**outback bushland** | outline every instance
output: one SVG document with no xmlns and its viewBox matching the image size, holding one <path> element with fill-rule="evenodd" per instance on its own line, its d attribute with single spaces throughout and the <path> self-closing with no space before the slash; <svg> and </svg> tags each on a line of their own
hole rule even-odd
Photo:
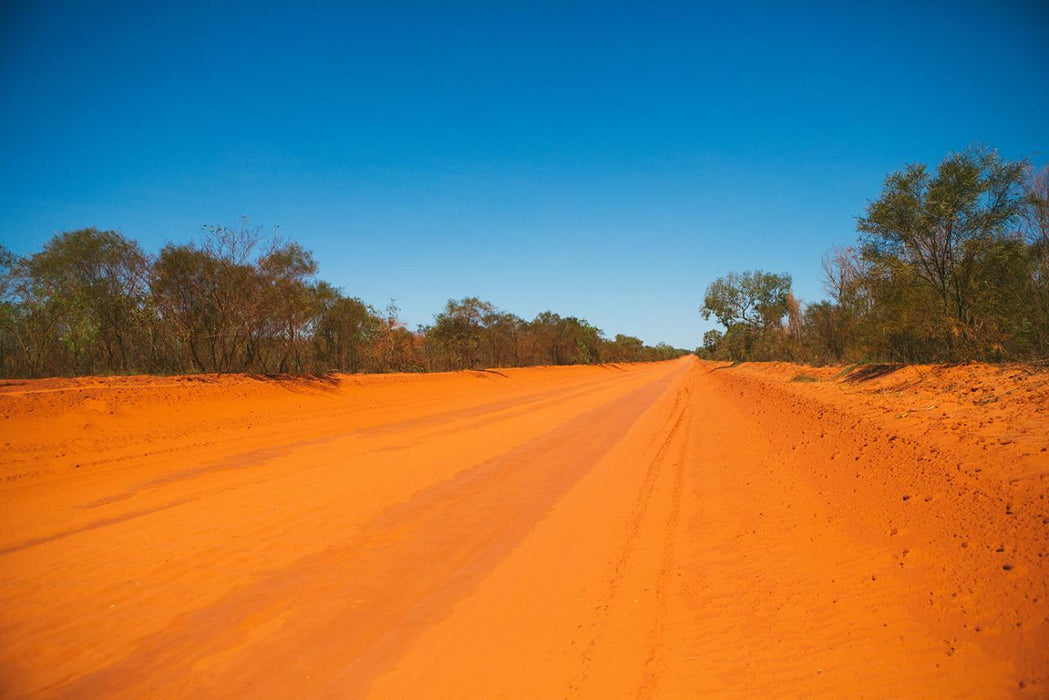
<svg viewBox="0 0 1049 700">
<path fill-rule="evenodd" d="M 206 226 L 200 243 L 166 245 L 155 257 L 147 254 L 140 245 L 116 232 L 90 228 L 57 235 L 37 253 L 21 259 L 0 246 L 0 375 L 9 377 L 133 373 L 251 372 L 289 373 L 429 371 L 550 364 L 647 361 L 673 358 L 687 353 L 662 344 L 651 348 L 633 336 L 618 335 L 611 341 L 585 320 L 545 311 L 529 322 L 477 298 L 450 300 L 430 325 L 412 332 L 399 320 L 396 305 L 378 310 L 317 278 L 318 266 L 310 250 L 242 221 L 238 227 Z"/>
<path fill-rule="evenodd" d="M 824 283 L 829 298 L 803 307 L 791 290 L 791 276 L 752 271 L 724 276 L 708 286 L 701 311 L 706 319 L 713 315 L 726 330 L 706 333 L 699 355 L 731 360 L 789 360 L 816 364 L 872 361 L 929 362 L 1043 360 L 1049 356 L 1049 167 L 1037 172 L 1027 161 L 1009 162 L 985 147 L 974 147 L 946 157 L 934 171 L 920 162 L 888 175 L 878 198 L 869 202 L 857 225 L 859 237 L 855 244 L 830 251 L 823 259 Z"/>
<path fill-rule="evenodd" d="M 529 322 L 477 297 L 449 300 L 431 324 L 411 332 L 399 318 L 395 304 L 379 310 L 317 278 L 318 266 L 310 250 L 243 221 L 236 227 L 206 226 L 200 243 L 168 244 L 155 256 L 117 232 L 89 228 L 57 235 L 37 253 L 21 259 L 0 245 L 0 377 L 129 373 L 239 372 L 284 373 L 431 371 L 492 367 L 660 360 L 685 354 L 663 343 L 651 348 L 635 337 L 617 334 L 612 340 L 584 319 L 544 311 Z M 824 285 L 829 298 L 805 305 L 793 294 L 791 276 L 758 270 L 726 274 L 707 287 L 701 312 L 725 328 L 706 332 L 696 354 L 720 360 L 786 360 L 813 364 L 871 362 L 1041 361 L 1049 357 L 1049 167 L 1037 171 L 1026 161 L 1009 161 L 983 146 L 948 155 L 934 170 L 918 162 L 890 174 L 857 223 L 857 242 L 828 252 L 822 260 Z"/>
</svg>

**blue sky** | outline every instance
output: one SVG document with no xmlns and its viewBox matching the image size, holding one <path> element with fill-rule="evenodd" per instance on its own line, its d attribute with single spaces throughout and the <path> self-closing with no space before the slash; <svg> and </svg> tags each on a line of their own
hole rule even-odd
<svg viewBox="0 0 1049 700">
<path fill-rule="evenodd" d="M 809 301 L 822 297 L 818 261 L 828 248 L 855 240 L 855 220 L 890 171 L 913 161 L 936 163 L 948 152 L 981 141 L 1005 155 L 1045 164 L 1049 115 L 1049 5 L 1043 2 L 845 3 L 341 3 L 45 2 L 6 0 L 0 14 L 0 242 L 22 255 L 39 249 L 54 233 L 89 226 L 118 230 L 155 252 L 167 241 L 189 241 L 205 224 L 234 224 L 243 216 L 267 228 L 276 226 L 315 252 L 325 279 L 379 307 L 394 297 L 410 326 L 428 322 L 448 298 L 475 295 L 528 318 L 545 309 L 586 318 L 610 335 L 621 332 L 692 349 L 709 326 L 698 314 L 704 288 L 721 273 L 754 268 L 793 274 L 796 294 Z"/>
</svg>

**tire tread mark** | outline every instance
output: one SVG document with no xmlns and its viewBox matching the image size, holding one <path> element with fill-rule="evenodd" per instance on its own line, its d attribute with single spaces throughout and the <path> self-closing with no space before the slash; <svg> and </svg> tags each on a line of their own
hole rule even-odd
<svg viewBox="0 0 1049 700">
<path fill-rule="evenodd" d="M 650 463 L 632 507 L 622 544 L 617 553 L 611 560 L 612 573 L 596 609 L 598 619 L 587 627 L 589 639 L 582 654 L 579 671 L 572 677 L 566 688 L 566 697 L 577 694 L 587 680 L 595 649 L 605 634 L 604 628 L 607 624 L 607 618 L 634 551 L 639 532 L 646 515 L 667 454 L 685 417 L 688 402 L 683 400 L 686 390 L 678 390 L 671 412 L 671 425 Z"/>
</svg>

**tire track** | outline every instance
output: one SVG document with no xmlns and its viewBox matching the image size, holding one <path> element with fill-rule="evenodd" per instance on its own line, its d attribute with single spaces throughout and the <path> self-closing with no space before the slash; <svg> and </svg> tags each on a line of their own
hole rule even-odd
<svg viewBox="0 0 1049 700">
<path fill-rule="evenodd" d="M 610 614 L 617 605 L 622 583 L 628 573 L 652 502 L 654 493 L 666 466 L 668 455 L 682 426 L 685 422 L 688 409 L 688 385 L 677 392 L 671 414 L 670 427 L 661 440 L 655 454 L 651 459 L 638 493 L 634 500 L 621 543 L 617 552 L 610 561 L 610 572 L 606 579 L 606 586 L 595 609 L 595 618 L 586 628 L 588 640 L 580 658 L 579 669 L 566 685 L 566 696 L 577 695 L 586 684 L 598 647 L 606 637 Z M 680 499 L 680 485 L 675 481 L 674 502 Z M 664 592 L 662 604 L 666 604 Z M 668 542 L 674 539 L 670 534 Z"/>
<path fill-rule="evenodd" d="M 656 581 L 657 613 L 653 621 L 647 644 L 647 654 L 643 665 L 641 683 L 636 692 L 638 698 L 653 698 L 660 676 L 662 663 L 663 641 L 668 610 L 668 597 L 672 579 L 672 573 L 677 557 L 677 543 L 680 527 L 680 516 L 686 464 L 692 444 L 692 435 L 697 409 L 692 403 L 692 377 L 685 387 L 685 406 L 683 413 L 685 420 L 684 434 L 680 442 L 677 458 L 672 465 L 674 469 L 670 511 L 666 523 L 660 566 Z"/>
</svg>

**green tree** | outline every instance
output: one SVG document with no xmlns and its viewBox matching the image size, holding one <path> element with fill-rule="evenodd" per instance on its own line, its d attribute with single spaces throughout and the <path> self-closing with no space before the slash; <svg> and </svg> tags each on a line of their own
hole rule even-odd
<svg viewBox="0 0 1049 700">
<path fill-rule="evenodd" d="M 758 270 L 741 273 L 733 272 L 717 279 L 707 288 L 701 312 L 705 320 L 713 316 L 726 328 L 725 333 L 718 346 L 732 359 L 766 359 L 777 351 L 774 346 L 782 344 L 783 320 L 792 309 L 791 278 L 788 274 L 775 274 Z"/>
<path fill-rule="evenodd" d="M 1029 169 L 1024 186 L 1024 233 L 1029 245 L 1028 251 L 1029 259 L 1028 268 L 1029 295 L 1025 305 L 1030 311 L 1029 324 L 1022 329 L 1031 344 L 1029 354 L 1043 357 L 1049 350 L 1049 165 L 1039 170 Z"/>
<path fill-rule="evenodd" d="M 325 282 L 320 282 L 312 288 L 313 305 L 316 310 L 316 320 L 313 329 L 316 361 L 319 371 L 339 370 L 349 372 L 362 372 L 366 365 L 368 348 L 378 331 L 380 320 L 375 311 L 359 299 L 346 297 L 337 289 Z"/>
<path fill-rule="evenodd" d="M 314 304 L 316 299 L 312 283 L 318 267 L 311 253 L 295 242 L 274 247 L 258 260 L 258 271 L 264 298 L 261 302 L 260 318 L 252 324 L 256 331 L 255 340 L 269 346 L 274 356 L 273 365 L 278 372 L 302 372 L 305 366 L 309 335 L 318 310 Z"/>
<path fill-rule="evenodd" d="M 427 331 L 426 335 L 437 351 L 440 369 L 468 369 L 480 367 L 488 363 L 489 356 L 486 345 L 486 328 L 497 312 L 492 304 L 475 297 L 468 297 L 461 300 L 448 300 L 443 310 L 435 316 L 435 322 Z"/>
<path fill-rule="evenodd" d="M 16 281 L 15 277 L 19 264 L 18 257 L 0 243 L 0 376 L 11 376 L 21 371 L 18 337 L 20 309 L 15 295 Z"/>
<path fill-rule="evenodd" d="M 639 338 L 622 334 L 617 334 L 612 342 L 606 344 L 605 361 L 612 362 L 633 362 L 642 361 L 645 357 L 645 347 L 643 341 Z"/>
<path fill-rule="evenodd" d="M 601 330 L 591 325 L 587 320 L 574 317 L 563 317 L 548 310 L 537 315 L 527 326 L 531 350 L 529 364 L 550 364 L 554 365 L 575 364 L 593 364 L 601 361 L 601 347 L 604 343 Z"/>
<path fill-rule="evenodd" d="M 702 349 L 706 358 L 711 359 L 716 359 L 723 339 L 723 333 L 716 329 L 711 329 L 704 332 L 702 340 Z"/>
<path fill-rule="evenodd" d="M 171 331 L 171 337 L 175 344 L 169 351 L 171 361 L 182 371 L 221 371 L 217 341 L 224 324 L 218 298 L 218 261 L 208 253 L 189 245 L 169 244 L 163 248 L 153 267 L 151 290 L 154 304 L 160 316 Z"/>
<path fill-rule="evenodd" d="M 792 281 L 790 275 L 785 274 L 779 275 L 758 270 L 745 272 L 741 274 L 733 272 L 717 279 L 707 288 L 704 299 L 704 305 L 701 310 L 704 319 L 709 319 L 712 315 L 726 328 L 741 326 L 756 330 L 775 326 L 781 323 L 788 310 L 788 300 Z"/>
<path fill-rule="evenodd" d="M 136 367 L 140 359 L 137 348 L 143 323 L 144 301 L 147 295 L 148 260 L 138 244 L 114 232 L 90 228 L 56 235 L 38 252 L 20 264 L 18 293 L 24 314 L 26 341 L 39 355 L 32 361 L 34 374 L 48 366 L 53 373 L 87 373 L 103 371 L 128 371 Z"/>
<path fill-rule="evenodd" d="M 523 320 L 514 314 L 496 310 L 486 316 L 484 320 L 486 341 L 491 365 L 497 367 L 519 366 L 521 362 L 521 342 L 525 325 Z"/>
<path fill-rule="evenodd" d="M 858 228 L 863 235 L 864 255 L 875 264 L 893 258 L 911 267 L 919 283 L 926 287 L 937 301 L 936 320 L 947 358 L 955 359 L 961 349 L 974 350 L 979 341 L 980 314 L 989 311 L 979 305 L 981 293 L 989 284 L 996 284 L 992 274 L 1001 267 L 1002 248 L 990 243 L 1006 238 L 1020 214 L 1022 205 L 1020 186 L 1026 167 L 1026 163 L 1005 161 L 995 152 L 980 147 L 945 157 L 934 174 L 922 163 L 909 165 L 887 177 L 880 197 L 869 204 L 865 216 L 859 219 Z"/>
<path fill-rule="evenodd" d="M 199 371 L 224 372 L 242 371 L 253 368 L 252 360 L 258 356 L 258 333 L 253 344 L 253 324 L 258 320 L 255 312 L 260 303 L 260 286 L 254 267 L 217 258 L 209 251 L 186 245 L 168 245 L 162 251 L 155 265 L 152 289 L 155 304 L 163 318 L 173 327 L 180 346 L 179 354 L 187 364 L 184 368 Z"/>
</svg>

